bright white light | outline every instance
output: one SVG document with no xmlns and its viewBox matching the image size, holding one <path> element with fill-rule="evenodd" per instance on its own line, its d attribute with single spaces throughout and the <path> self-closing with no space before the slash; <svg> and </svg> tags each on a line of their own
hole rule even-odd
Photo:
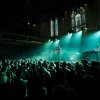
<svg viewBox="0 0 100 100">
<path fill-rule="evenodd" d="M 70 40 L 72 36 L 72 33 L 68 34 L 66 38 L 68 39 L 66 40 Z"/>
<path fill-rule="evenodd" d="M 86 28 L 85 28 L 86 30 L 88 29 Z"/>
<path fill-rule="evenodd" d="M 27 24 L 30 25 L 29 21 Z"/>
<path fill-rule="evenodd" d="M 70 57 L 70 60 L 75 60 L 75 55 L 74 55 Z"/>
<path fill-rule="evenodd" d="M 82 33 L 82 31 L 78 31 L 80 32 L 76 32 L 81 35 Z"/>
<path fill-rule="evenodd" d="M 34 27 L 37 25 L 33 24 Z"/>
<path fill-rule="evenodd" d="M 74 54 L 78 55 L 81 53 L 77 52 Z"/>
<path fill-rule="evenodd" d="M 49 38 L 48 42 L 52 41 L 50 40 Z"/>
</svg>

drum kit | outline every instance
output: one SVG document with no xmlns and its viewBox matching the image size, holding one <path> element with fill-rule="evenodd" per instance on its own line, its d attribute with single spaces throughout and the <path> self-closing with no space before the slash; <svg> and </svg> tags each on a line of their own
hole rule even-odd
<svg viewBox="0 0 100 100">
<path fill-rule="evenodd" d="M 93 60 L 100 61 L 100 44 L 97 44 L 94 49 L 90 50 L 83 51 L 82 54 L 83 59 L 84 58 L 88 58 L 89 60 Z"/>
</svg>

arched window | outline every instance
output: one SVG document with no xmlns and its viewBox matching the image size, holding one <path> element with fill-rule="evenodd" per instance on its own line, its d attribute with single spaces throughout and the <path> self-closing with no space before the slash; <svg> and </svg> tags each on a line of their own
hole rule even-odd
<svg viewBox="0 0 100 100">
<path fill-rule="evenodd" d="M 71 15 L 71 19 L 73 20 L 71 20 L 72 30 L 75 30 L 75 12 L 73 11 Z"/>
<path fill-rule="evenodd" d="M 79 7 L 81 8 L 76 10 L 78 11 L 76 12 L 73 11 L 71 15 L 71 18 L 72 30 L 76 32 L 81 31 L 81 30 L 86 28 L 86 22 L 85 9 L 83 7 Z"/>
</svg>

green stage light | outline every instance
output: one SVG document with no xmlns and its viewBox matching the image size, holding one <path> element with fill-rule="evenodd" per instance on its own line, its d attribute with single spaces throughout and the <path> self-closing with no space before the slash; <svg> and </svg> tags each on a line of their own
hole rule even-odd
<svg viewBox="0 0 100 100">
<path fill-rule="evenodd" d="M 86 50 L 87 49 L 88 50 L 96 50 L 97 49 L 97 45 L 100 44 L 100 31 L 98 31 L 91 33 L 89 36 L 88 35 L 84 41 Z"/>
</svg>

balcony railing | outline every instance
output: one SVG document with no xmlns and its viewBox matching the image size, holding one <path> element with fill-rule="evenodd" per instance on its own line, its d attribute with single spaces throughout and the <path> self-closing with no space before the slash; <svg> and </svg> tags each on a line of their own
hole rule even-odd
<svg viewBox="0 0 100 100">
<path fill-rule="evenodd" d="M 13 43 L 11 42 L 16 43 L 21 43 L 34 44 L 41 44 L 45 43 L 46 39 L 34 37 L 35 36 L 28 36 L 24 35 L 16 34 L 5 32 L 0 32 L 0 41 L 4 42 L 4 41 L 9 42 Z"/>
</svg>

